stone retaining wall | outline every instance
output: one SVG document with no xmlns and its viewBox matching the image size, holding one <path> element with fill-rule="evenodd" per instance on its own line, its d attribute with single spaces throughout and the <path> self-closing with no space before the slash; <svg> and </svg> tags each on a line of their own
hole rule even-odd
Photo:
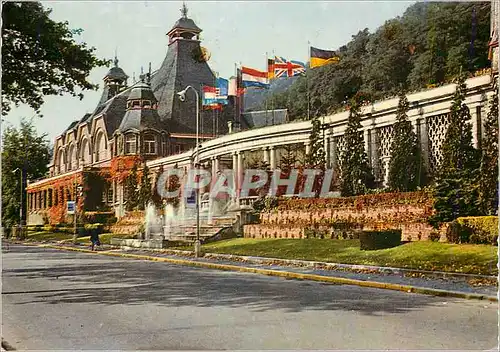
<svg viewBox="0 0 500 352">
<path fill-rule="evenodd" d="M 428 240 L 433 236 L 439 237 L 439 241 L 447 241 L 444 233 L 436 231 L 427 221 L 428 217 L 432 214 L 432 202 L 428 201 L 417 200 L 419 194 L 415 192 L 415 201 L 405 200 L 406 204 L 396 204 L 388 205 L 386 199 L 384 204 L 376 205 L 353 206 L 337 207 L 338 200 L 332 200 L 332 207 L 324 204 L 319 208 L 314 207 L 314 203 L 309 203 L 310 207 L 301 209 L 301 200 L 289 200 L 282 202 L 278 208 L 260 213 L 260 224 L 244 225 L 244 237 L 251 238 L 308 238 L 312 237 L 327 238 L 357 238 L 356 233 L 363 230 L 402 229 L 402 241 L 409 241 Z M 289 210 L 285 209 L 288 201 L 291 205 Z M 354 198 L 363 199 L 363 196 Z M 308 204 L 306 199 L 303 204 Z M 387 198 L 387 194 L 383 197 Z"/>
</svg>

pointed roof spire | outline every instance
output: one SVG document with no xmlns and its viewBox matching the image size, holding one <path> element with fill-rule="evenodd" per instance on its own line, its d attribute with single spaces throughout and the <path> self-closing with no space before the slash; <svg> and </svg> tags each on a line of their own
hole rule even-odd
<svg viewBox="0 0 500 352">
<path fill-rule="evenodd" d="M 117 48 L 115 48 L 115 54 L 114 61 L 115 67 L 118 67 L 118 63 L 117 52 Z"/>
<path fill-rule="evenodd" d="M 188 8 L 187 7 L 184 1 L 183 0 L 183 5 L 181 9 L 181 13 L 183 18 L 187 19 Z"/>
</svg>

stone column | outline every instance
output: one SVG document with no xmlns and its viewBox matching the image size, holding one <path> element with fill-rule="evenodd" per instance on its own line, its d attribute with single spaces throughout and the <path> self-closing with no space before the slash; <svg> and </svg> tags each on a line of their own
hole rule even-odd
<svg viewBox="0 0 500 352">
<path fill-rule="evenodd" d="M 243 174 L 244 170 L 243 163 L 243 157 L 244 155 L 242 151 L 238 151 L 237 154 L 237 171 L 238 169 L 237 176 L 237 181 L 238 179 L 237 188 L 237 193 L 239 199 L 240 190 L 243 180 Z"/>
<path fill-rule="evenodd" d="M 472 140 L 474 148 L 478 148 L 480 144 L 479 140 L 478 135 L 480 132 L 480 124 L 478 127 L 478 119 L 476 107 L 472 107 L 468 110 L 470 110 L 472 131 Z"/>
<path fill-rule="evenodd" d="M 378 148 L 379 144 L 378 132 L 376 128 L 371 128 L 369 135 L 369 156 L 370 164 L 371 168 L 376 180 L 380 181 L 379 177 L 380 173 L 380 166 L 381 168 L 379 157 L 380 159 L 379 152 Z"/>
<path fill-rule="evenodd" d="M 337 144 L 336 138 L 332 137 L 330 139 L 330 160 L 329 167 L 333 169 L 334 169 L 337 167 L 338 163 L 337 158 L 338 158 L 337 147 L 336 142 Z"/>
<path fill-rule="evenodd" d="M 238 187 L 238 153 L 236 152 L 234 152 L 232 156 L 232 161 L 233 179 L 233 183 L 235 191 L 236 198 L 237 200 L 237 196 L 238 192 L 237 193 Z"/>
<path fill-rule="evenodd" d="M 267 164 L 271 163 L 270 162 L 270 158 L 269 151 L 267 147 L 266 147 L 262 149 L 263 151 L 263 161 Z"/>
<path fill-rule="evenodd" d="M 307 141 L 303 144 L 305 144 L 305 152 L 306 156 L 310 153 L 311 147 L 309 139 L 308 141 Z"/>
<path fill-rule="evenodd" d="M 270 158 L 270 166 L 271 170 L 275 170 L 277 168 L 276 155 L 276 150 L 274 146 L 272 146 L 269 148 Z"/>
<path fill-rule="evenodd" d="M 421 150 L 423 162 L 425 167 L 428 172 L 429 170 L 429 151 L 428 130 L 427 123 L 426 119 L 424 117 L 416 119 L 416 124 L 418 132 L 419 139 L 419 143 Z"/>
</svg>

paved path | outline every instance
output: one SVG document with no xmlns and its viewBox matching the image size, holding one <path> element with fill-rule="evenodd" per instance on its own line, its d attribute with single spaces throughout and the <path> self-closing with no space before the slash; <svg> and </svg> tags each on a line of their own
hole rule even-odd
<svg viewBox="0 0 500 352">
<path fill-rule="evenodd" d="M 463 349 L 489 350 L 497 345 L 497 304 L 486 301 L 449 299 L 353 286 L 332 285 L 303 281 L 296 281 L 258 275 L 191 268 L 160 263 L 15 245 L 3 253 L 3 286 L 2 291 L 3 337 L 17 349 L 89 349 L 102 350 L 125 349 L 132 350 L 205 349 Z"/>
</svg>

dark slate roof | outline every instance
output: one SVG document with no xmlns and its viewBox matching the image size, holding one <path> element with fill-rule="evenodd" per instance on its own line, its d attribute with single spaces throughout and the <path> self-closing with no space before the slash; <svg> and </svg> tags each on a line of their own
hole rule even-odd
<svg viewBox="0 0 500 352">
<path fill-rule="evenodd" d="M 72 122 L 71 123 L 63 132 L 62 135 L 63 135 L 74 128 L 75 126 L 79 124 L 80 120 L 76 120 Z"/>
<path fill-rule="evenodd" d="M 148 129 L 154 129 L 159 131 L 166 130 L 165 125 L 166 124 L 161 122 L 155 109 L 129 109 L 125 114 L 121 123 L 119 127 L 119 131 L 123 133 L 129 130 L 135 130 L 142 131 Z"/>
<path fill-rule="evenodd" d="M 207 62 L 199 62 L 194 59 L 193 52 L 199 48 L 200 43 L 196 41 L 184 40 L 178 40 L 171 44 L 168 48 L 167 54 L 160 68 L 151 78 L 151 87 L 158 101 L 158 114 L 162 120 L 172 120 L 168 123 L 170 132 L 184 133 L 193 132 L 196 124 L 196 100 L 193 92 L 189 90 L 185 102 L 181 102 L 177 97 L 176 93 L 186 88 L 189 84 L 200 93 L 202 85 L 215 85 L 215 77 Z M 201 112 L 203 122 L 209 124 L 203 117 L 208 114 Z"/>
<path fill-rule="evenodd" d="M 193 31 L 198 33 L 202 31 L 194 22 L 192 19 L 185 17 L 181 17 L 180 19 L 176 21 L 176 22 L 172 28 L 169 32 L 169 33 L 175 29 L 179 28 L 180 29 L 185 29 Z"/>
<path fill-rule="evenodd" d="M 110 99 L 100 113 L 104 113 L 104 121 L 106 128 L 108 138 L 110 138 L 116 130 L 119 127 L 126 110 L 126 104 L 129 90 L 125 92 L 117 95 Z"/>
<path fill-rule="evenodd" d="M 115 66 L 111 68 L 106 75 L 105 78 L 110 77 L 108 78 L 119 80 L 126 80 L 128 77 L 122 68 Z"/>
<path fill-rule="evenodd" d="M 251 128 L 257 128 L 262 127 L 282 124 L 287 122 L 287 109 L 275 109 L 275 110 L 248 112 L 242 113 L 242 128 L 246 129 Z"/>
<path fill-rule="evenodd" d="M 136 84 L 132 90 L 131 91 L 128 97 L 128 100 L 141 99 L 146 99 L 157 102 L 157 100 L 149 85 L 143 82 L 139 82 L 141 83 Z"/>
</svg>

